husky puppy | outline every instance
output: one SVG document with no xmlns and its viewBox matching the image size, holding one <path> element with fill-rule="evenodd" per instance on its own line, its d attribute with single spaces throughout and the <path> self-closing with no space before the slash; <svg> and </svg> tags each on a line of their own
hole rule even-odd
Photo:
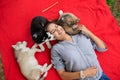
<svg viewBox="0 0 120 80">
<path fill-rule="evenodd" d="M 32 19 L 30 33 L 31 31 L 32 38 L 35 43 L 39 44 L 45 41 L 48 37 L 48 36 L 44 28 L 45 28 L 45 27 L 48 23 L 49 22 L 48 19 L 42 16 L 37 16 Z"/>
<path fill-rule="evenodd" d="M 49 23 L 48 19 L 42 16 L 37 16 L 33 18 L 31 24 L 31 29 L 30 30 L 33 41 L 37 44 L 35 45 L 38 45 L 43 52 L 45 49 L 43 45 L 43 43 L 46 43 L 47 47 L 50 48 L 51 48 L 51 45 L 49 41 L 54 40 L 52 35 L 48 32 L 45 30 L 45 26 Z"/>
<path fill-rule="evenodd" d="M 81 19 L 77 18 L 74 14 L 67 12 L 69 13 L 63 13 L 63 12 L 61 9 L 59 12 L 60 16 L 57 22 L 57 24 L 63 27 L 67 33 L 72 35 L 76 34 L 80 32 L 79 30 L 75 30 L 76 27 L 77 29 L 78 23 L 80 20 Z"/>
<path fill-rule="evenodd" d="M 27 47 L 27 42 L 25 41 L 21 42 L 17 42 L 14 46 L 13 44 L 12 46 L 14 50 L 15 58 L 16 58 L 19 65 L 20 69 L 22 73 L 27 79 L 28 80 L 44 80 L 44 79 L 47 75 L 48 70 L 53 66 L 51 64 L 49 65 L 48 66 L 46 62 L 43 66 L 38 64 L 38 63 L 34 55 L 36 51 L 37 52 L 41 52 L 41 50 L 36 48 L 36 45 L 33 45 L 32 48 Z M 42 77 L 40 76 L 43 75 Z"/>
</svg>

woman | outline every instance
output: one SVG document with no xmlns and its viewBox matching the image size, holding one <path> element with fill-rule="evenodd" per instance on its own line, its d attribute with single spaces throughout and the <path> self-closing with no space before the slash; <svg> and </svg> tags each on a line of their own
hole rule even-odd
<svg viewBox="0 0 120 80">
<path fill-rule="evenodd" d="M 95 49 L 102 52 L 107 50 L 106 46 L 103 42 L 102 40 L 101 40 L 90 31 L 83 25 L 81 26 L 83 27 L 78 27 L 78 31 L 79 30 L 83 31 L 79 34 L 73 35 L 74 36 L 69 35 L 65 32 L 63 28 L 55 23 L 51 22 L 46 26 L 46 30 L 51 33 L 54 37 L 55 39 L 59 41 L 57 44 L 55 44 L 51 50 L 51 54 L 52 62 L 53 63 L 55 68 L 60 76 L 63 80 L 74 80 L 72 79 L 81 80 L 79 79 L 88 80 L 109 80 L 105 74 L 103 72 L 100 66 L 95 53 L 94 49 Z"/>
</svg>

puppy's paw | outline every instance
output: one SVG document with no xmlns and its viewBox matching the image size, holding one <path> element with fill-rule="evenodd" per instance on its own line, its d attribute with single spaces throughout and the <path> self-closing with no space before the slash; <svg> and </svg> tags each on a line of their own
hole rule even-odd
<svg viewBox="0 0 120 80">
<path fill-rule="evenodd" d="M 47 72 L 52 66 L 52 64 L 51 64 L 47 66 L 47 64 L 46 62 L 43 66 L 43 70 L 42 68 L 43 73 Z"/>
</svg>

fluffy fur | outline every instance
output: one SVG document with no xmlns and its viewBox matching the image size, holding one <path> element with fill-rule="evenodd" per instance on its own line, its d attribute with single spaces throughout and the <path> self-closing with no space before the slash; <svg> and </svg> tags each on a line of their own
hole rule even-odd
<svg viewBox="0 0 120 80">
<path fill-rule="evenodd" d="M 67 33 L 73 35 L 79 33 L 80 31 L 74 29 L 78 26 L 78 24 L 79 20 L 80 22 L 79 18 L 77 18 L 74 14 L 67 12 L 69 13 L 64 13 L 60 10 L 59 12 L 60 16 L 57 22 L 57 24 L 58 24 L 64 28 Z"/>
<path fill-rule="evenodd" d="M 45 27 L 48 23 L 49 22 L 45 17 L 41 16 L 36 16 L 38 17 L 34 17 L 32 20 L 31 25 L 31 30 L 30 28 L 31 32 L 32 38 L 35 43 L 39 44 L 43 42 L 48 38 L 49 38 L 49 37 L 46 31 L 45 32 Z"/>
<path fill-rule="evenodd" d="M 43 80 L 45 80 L 43 79 L 47 76 L 47 72 L 52 66 L 50 63 L 49 67 L 46 62 L 43 66 L 38 64 L 38 63 L 34 55 L 36 51 L 37 52 L 41 52 L 41 50 L 36 48 L 36 45 L 33 45 L 32 48 L 27 47 L 27 42 L 25 41 L 22 42 L 18 42 L 14 45 L 12 45 L 12 46 L 14 50 L 15 56 L 19 65 L 20 69 L 22 73 L 27 79 L 28 80 L 40 80 L 38 79 Z M 42 77 L 40 76 L 43 75 Z"/>
<path fill-rule="evenodd" d="M 48 48 L 51 48 L 51 45 L 49 41 L 52 40 L 54 40 L 53 37 L 49 32 L 45 31 L 45 26 L 50 22 L 47 20 L 48 19 L 42 16 L 36 16 L 38 17 L 34 17 L 32 20 L 31 25 L 31 35 L 33 40 L 36 44 L 36 47 L 38 45 L 43 52 L 45 49 L 43 45 L 43 43 L 46 43 Z"/>
</svg>

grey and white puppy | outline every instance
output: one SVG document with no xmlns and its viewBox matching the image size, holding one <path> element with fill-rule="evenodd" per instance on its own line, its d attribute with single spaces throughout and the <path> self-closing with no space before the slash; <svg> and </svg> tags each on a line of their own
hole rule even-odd
<svg viewBox="0 0 120 80">
<path fill-rule="evenodd" d="M 46 62 L 43 66 L 41 65 L 39 65 L 34 55 L 36 52 L 41 52 L 41 50 L 36 48 L 36 45 L 33 45 L 32 48 L 27 47 L 27 42 L 25 41 L 21 42 L 17 42 L 14 46 L 13 44 L 12 46 L 14 50 L 15 56 L 19 65 L 20 69 L 22 73 L 27 79 L 28 80 L 44 80 L 44 79 L 47 75 L 48 71 L 52 66 L 52 64 L 48 65 Z M 43 75 L 42 77 L 40 76 Z"/>
<path fill-rule="evenodd" d="M 57 22 L 57 24 L 63 27 L 67 33 L 73 35 L 78 33 L 81 31 L 74 29 L 77 28 L 78 24 L 78 22 L 81 20 L 73 14 L 68 12 L 67 13 L 63 13 L 63 12 L 61 9 L 59 12 L 60 16 Z"/>
</svg>

